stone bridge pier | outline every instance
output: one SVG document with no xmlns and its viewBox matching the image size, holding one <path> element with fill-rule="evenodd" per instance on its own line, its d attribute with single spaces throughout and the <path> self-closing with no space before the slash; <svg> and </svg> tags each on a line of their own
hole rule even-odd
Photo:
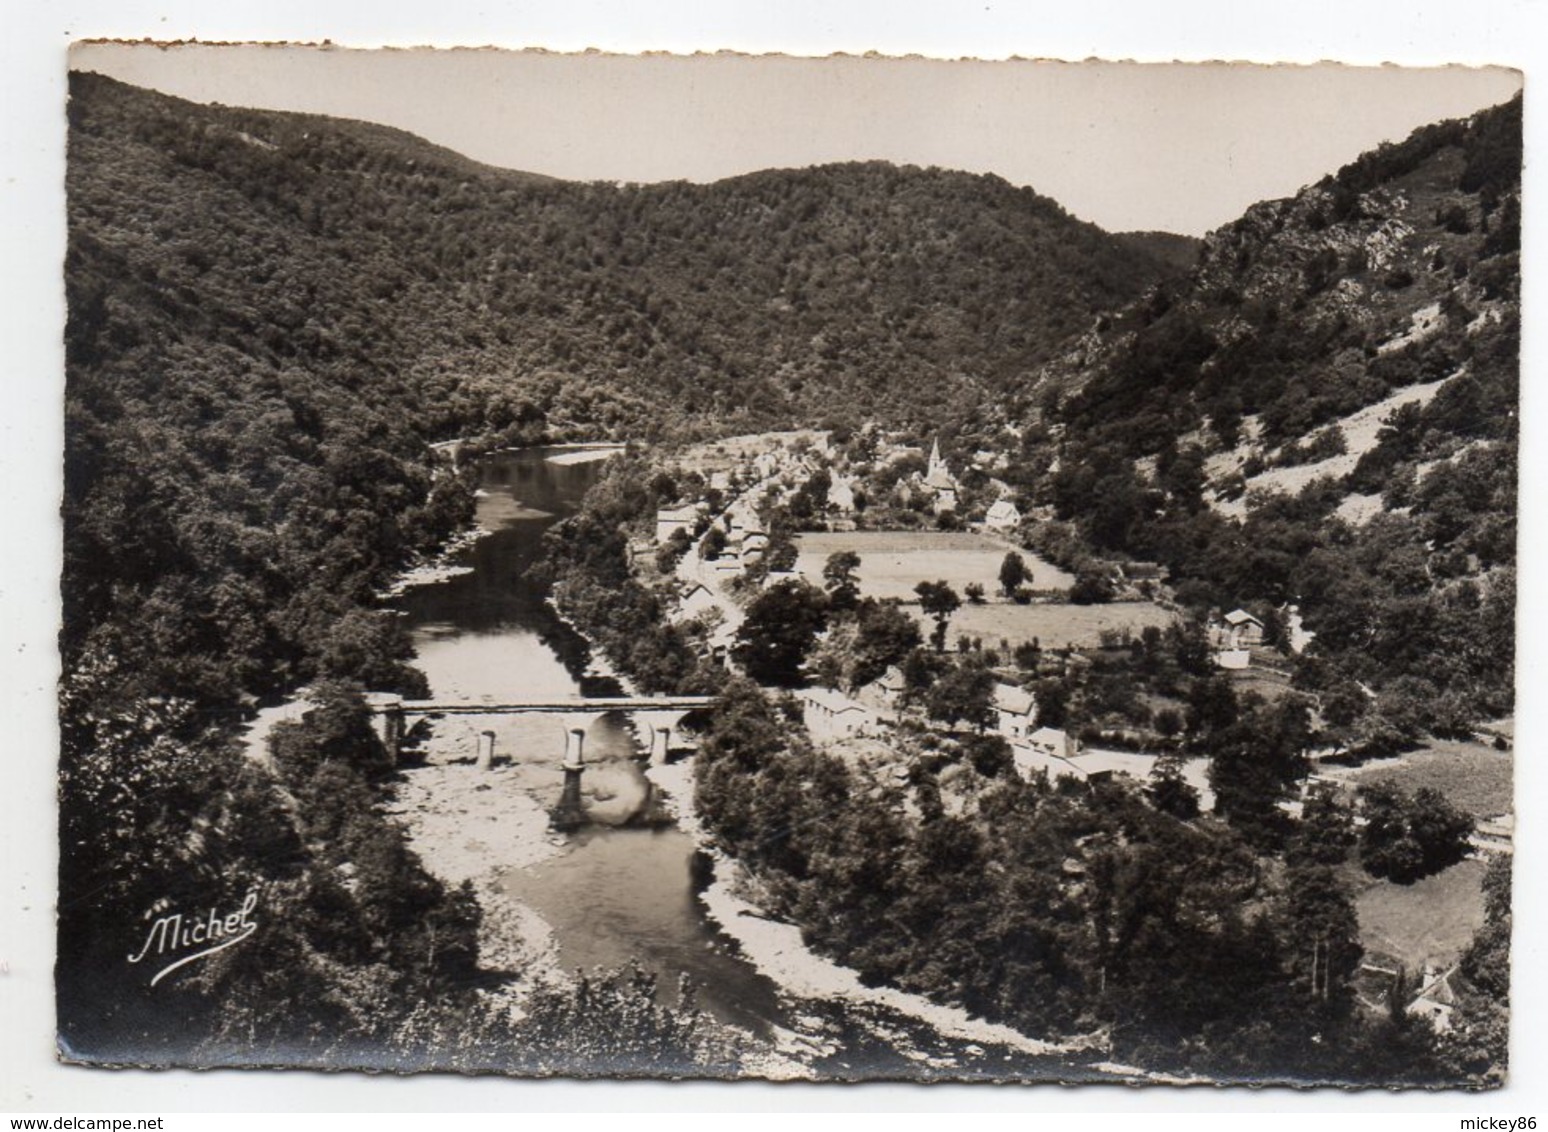
<svg viewBox="0 0 1548 1132">
<path fill-rule="evenodd" d="M 581 781 L 585 769 L 584 748 L 586 735 L 590 728 L 605 712 L 568 712 L 561 720 L 564 736 L 564 753 L 562 767 L 564 781 L 560 800 L 551 814 L 551 825 L 558 830 L 571 830 L 585 823 L 585 817 L 581 794 Z"/>
<path fill-rule="evenodd" d="M 641 710 L 633 713 L 640 736 L 647 748 L 643 760 L 647 765 L 666 762 L 670 746 L 671 734 L 689 712 L 678 710 Z"/>
<path fill-rule="evenodd" d="M 370 692 L 363 697 L 371 711 L 371 723 L 373 730 L 387 751 L 392 763 L 396 765 L 400 756 L 402 740 L 406 729 L 403 697 L 392 693 Z"/>
<path fill-rule="evenodd" d="M 586 736 L 592 726 L 606 713 L 601 711 L 591 712 L 570 712 L 565 714 L 560 722 L 564 732 L 564 746 L 563 767 L 567 775 L 572 769 L 578 773 L 584 769 L 584 748 Z"/>
</svg>

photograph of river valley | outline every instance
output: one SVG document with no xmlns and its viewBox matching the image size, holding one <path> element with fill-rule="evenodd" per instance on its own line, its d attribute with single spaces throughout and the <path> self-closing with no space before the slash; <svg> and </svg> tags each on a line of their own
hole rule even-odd
<svg viewBox="0 0 1548 1132">
<path fill-rule="evenodd" d="M 531 1076 L 1495 1088 L 1507 1077 L 1513 836 L 1522 76 L 1508 70 L 584 55 L 100 43 L 71 50 L 59 774 L 58 1055 L 79 1065 L 313 1068 Z"/>
</svg>

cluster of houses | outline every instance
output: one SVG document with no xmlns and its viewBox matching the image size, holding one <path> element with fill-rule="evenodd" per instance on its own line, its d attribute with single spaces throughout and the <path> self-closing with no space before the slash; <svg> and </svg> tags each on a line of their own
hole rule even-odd
<svg viewBox="0 0 1548 1132">
<path fill-rule="evenodd" d="M 1016 757 L 1016 765 L 1024 775 L 1045 769 L 1052 777 L 1071 776 L 1090 779 L 1112 770 L 1085 765 L 1082 761 L 1083 748 L 1079 741 L 1062 729 L 1037 725 L 1037 706 L 1034 694 L 1019 686 L 998 682 L 993 689 L 994 731 L 1009 742 Z M 884 722 L 892 719 L 905 688 L 904 677 L 895 666 L 860 694 L 865 702 L 828 688 L 806 688 L 797 693 L 807 730 L 818 743 L 880 733 Z"/>
<path fill-rule="evenodd" d="M 734 470 L 723 468 L 710 473 L 710 486 L 739 493 L 720 515 L 713 515 L 707 502 L 697 501 L 658 509 L 653 544 L 640 548 L 639 554 L 678 541 L 700 539 L 714 523 L 725 535 L 720 555 L 706 561 L 691 552 L 682 558 L 677 569 L 683 583 L 676 614 L 678 620 L 706 619 L 714 623 L 710 644 L 721 655 L 733 644 L 741 610 L 725 596 L 718 582 L 764 561 L 770 540 L 759 517 L 759 503 L 776 482 L 797 483 L 824 469 L 830 473 L 826 503 L 831 514 L 844 517 L 854 511 L 858 484 L 850 476 L 829 467 L 828 453 L 820 447 L 768 450 L 744 458 Z M 1039 772 L 1090 779 L 1129 769 L 1097 766 L 1099 752 L 1086 753 L 1076 739 L 1061 729 L 1038 725 L 1036 696 L 1020 686 L 998 682 L 993 690 L 994 730 L 1011 744 L 1017 768 L 1024 776 Z M 819 743 L 878 733 L 894 719 L 905 687 L 900 670 L 893 668 L 855 698 L 829 688 L 808 688 L 797 693 L 807 731 Z M 923 494 L 937 515 L 956 511 L 961 502 L 961 486 L 934 442 L 925 469 L 898 483 L 900 498 L 911 500 Z M 1021 524 L 1023 516 L 1008 497 L 990 507 L 983 526 L 996 531 L 1011 531 Z M 914 452 L 918 449 L 893 450 L 892 458 Z"/>
<path fill-rule="evenodd" d="M 829 483 L 823 504 L 833 529 L 849 529 L 854 520 L 863 491 L 861 468 L 835 466 L 827 441 L 816 442 L 810 440 L 801 448 L 772 449 L 741 457 L 735 468 L 721 467 L 708 473 L 709 487 L 734 494 L 750 484 L 767 486 L 782 478 L 788 486 L 803 482 L 821 470 L 829 474 Z M 933 444 L 924 470 L 912 473 L 896 483 L 894 499 L 900 506 L 909 507 L 923 501 L 935 515 L 956 514 L 962 507 L 964 488 L 942 454 L 938 438 Z M 687 503 L 659 509 L 657 517 L 656 544 L 663 544 L 680 528 L 692 534 L 708 511 L 703 503 Z M 1016 531 L 1025 517 L 1009 496 L 1009 487 L 1000 483 L 1002 498 L 990 506 L 982 522 L 984 529 L 1004 533 Z M 894 462 L 907 457 L 923 457 L 921 448 L 894 444 L 883 448 L 881 459 Z M 978 453 L 974 467 L 984 467 L 983 458 L 996 455 L 991 453 Z"/>
<path fill-rule="evenodd" d="M 1085 748 L 1074 736 L 1059 728 L 1037 725 L 1035 697 L 1023 688 L 1001 683 L 994 690 L 995 731 L 1009 742 L 1015 771 L 1025 780 L 1044 773 L 1051 779 L 1070 778 L 1094 783 L 1120 774 L 1142 779 L 1149 775 L 1154 757 L 1140 753 Z M 796 693 L 806 729 L 819 745 L 856 737 L 880 736 L 895 713 L 895 701 L 903 686 L 901 674 L 893 668 L 870 688 L 861 690 L 859 700 L 827 688 L 807 688 Z M 1201 779 L 1193 785 L 1207 796 L 1207 784 Z"/>
</svg>

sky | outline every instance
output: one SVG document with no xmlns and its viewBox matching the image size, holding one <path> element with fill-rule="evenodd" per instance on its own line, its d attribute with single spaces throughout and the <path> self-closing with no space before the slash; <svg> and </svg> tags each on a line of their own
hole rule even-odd
<svg viewBox="0 0 1548 1132">
<path fill-rule="evenodd" d="M 1400 140 L 1419 125 L 1467 114 L 1510 98 L 1521 87 L 1520 73 L 1501 68 L 947 61 L 907 58 L 594 54 L 481 50 L 346 50 L 341 48 L 100 43 L 75 46 L 70 65 L 201 102 L 322 113 L 394 125 L 488 164 L 576 180 L 649 182 L 678 179 L 708 181 L 760 169 L 868 159 L 996 174 L 1053 198 L 1074 214 L 1112 231 L 1159 230 L 1198 236 L 1233 219 L 1258 200 L 1290 195 L 1384 140 Z"/>
</svg>

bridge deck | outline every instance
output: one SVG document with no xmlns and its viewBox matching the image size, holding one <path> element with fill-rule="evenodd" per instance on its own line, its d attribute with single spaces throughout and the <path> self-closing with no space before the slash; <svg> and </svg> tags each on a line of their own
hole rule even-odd
<svg viewBox="0 0 1548 1132">
<path fill-rule="evenodd" d="M 397 705 L 405 714 L 494 714 L 575 712 L 600 713 L 611 711 L 688 711 L 706 707 L 715 701 L 713 696 L 644 696 L 640 697 L 558 697 L 540 700 L 493 703 L 474 701 L 424 701 L 406 700 Z"/>
</svg>

